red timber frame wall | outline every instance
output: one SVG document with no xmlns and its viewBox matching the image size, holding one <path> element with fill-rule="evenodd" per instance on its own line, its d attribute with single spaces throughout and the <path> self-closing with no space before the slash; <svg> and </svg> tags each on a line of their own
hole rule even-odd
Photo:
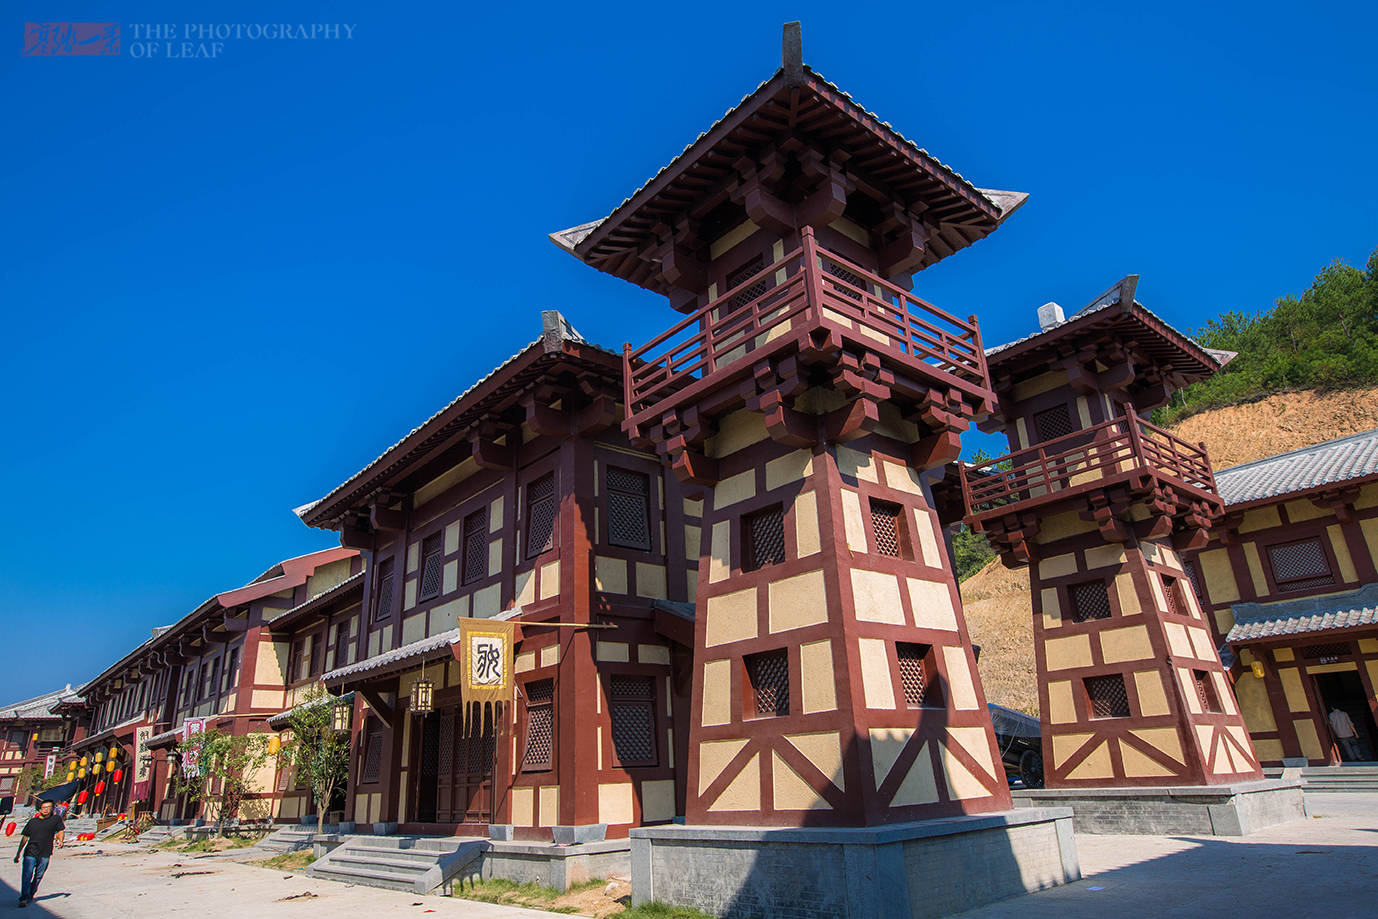
<svg viewBox="0 0 1378 919">
<path fill-rule="evenodd" d="M 1061 346 L 1050 370 L 1044 358 L 1000 355 L 991 361 L 1005 430 L 1016 453 L 961 471 L 968 522 L 988 535 L 1009 567 L 1029 566 L 1046 785 L 1051 788 L 1207 785 L 1262 778 L 1231 685 L 1181 559 L 1180 549 L 1202 544 L 1221 506 L 1204 448 L 1182 442 L 1137 416 L 1162 401 L 1184 379 L 1173 374 L 1167 334 L 1147 329 L 1147 314 L 1127 299 L 1109 327 L 1079 332 L 1074 323 L 1048 335 Z"/>
<path fill-rule="evenodd" d="M 1378 482 L 1359 481 L 1242 505 L 1227 505 L 1224 519 L 1213 529 L 1211 543 L 1186 555 L 1217 642 L 1222 644 L 1235 624 L 1233 606 L 1242 603 L 1270 604 L 1353 591 L 1378 581 Z M 1339 750 L 1332 735 L 1317 678 L 1332 673 L 1356 674 L 1374 720 L 1378 722 L 1378 624 L 1247 639 L 1233 643 L 1239 658 L 1233 684 L 1254 746 L 1264 766 L 1280 766 L 1285 759 L 1304 758 L 1311 766 L 1340 763 Z M 1317 549 L 1328 575 L 1311 581 L 1280 581 L 1273 562 L 1273 548 L 1311 542 Z M 1262 664 L 1262 679 L 1252 673 L 1254 662 Z"/>
<path fill-rule="evenodd" d="M 361 824 L 397 822 L 402 832 L 485 833 L 490 823 L 511 824 L 519 839 L 550 840 L 555 826 L 607 824 L 609 837 L 625 836 L 632 826 L 669 821 L 684 812 L 689 676 L 686 664 L 692 624 L 656 604 L 690 605 L 696 583 L 698 511 L 652 453 L 635 449 L 616 427 L 620 363 L 587 346 L 571 346 L 584 356 L 523 354 L 492 381 L 502 394 L 481 393 L 453 410 L 478 419 L 448 445 L 403 465 L 377 499 L 345 511 L 345 540 L 370 547 L 355 659 L 363 662 L 452 628 L 461 618 L 484 618 L 519 607 L 515 660 L 516 701 L 498 732 L 460 730 L 458 664 L 447 647 L 332 683 L 359 692 L 346 818 Z M 631 480 L 641 491 L 644 540 L 615 539 L 611 533 L 609 477 L 620 492 Z M 425 716 L 407 711 L 410 688 L 421 676 L 424 657 L 426 678 L 435 683 L 435 711 Z M 549 542 L 537 546 L 538 504 L 551 499 L 556 509 Z M 442 573 L 438 591 L 423 590 L 427 550 Z"/>
</svg>

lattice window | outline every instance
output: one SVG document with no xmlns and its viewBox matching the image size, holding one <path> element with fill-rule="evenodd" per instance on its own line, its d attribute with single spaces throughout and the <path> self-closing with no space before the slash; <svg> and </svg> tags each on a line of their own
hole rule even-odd
<svg viewBox="0 0 1378 919">
<path fill-rule="evenodd" d="M 496 748 L 496 740 L 491 719 L 478 711 L 482 707 L 476 704 L 471 715 L 470 735 L 467 741 L 467 770 L 470 776 L 485 776 L 493 771 Z M 482 717 L 481 734 L 472 722 Z"/>
<path fill-rule="evenodd" d="M 842 295 L 860 302 L 863 298 L 861 291 L 868 291 L 868 285 L 862 277 L 840 264 L 824 259 L 823 268 L 826 273 L 844 282 L 851 287 L 834 284 L 832 288 Z M 854 287 L 859 290 L 850 289 Z"/>
<path fill-rule="evenodd" d="M 931 647 L 927 645 L 900 642 L 896 644 L 899 671 L 906 704 L 910 707 L 919 707 L 924 705 L 926 697 L 932 704 L 933 672 L 931 657 Z"/>
<path fill-rule="evenodd" d="M 389 558 L 382 561 L 378 568 L 378 582 L 374 621 L 385 620 L 391 616 L 394 598 L 394 559 Z"/>
<path fill-rule="evenodd" d="M 730 315 L 768 292 L 774 285 L 771 276 L 764 276 L 732 297 L 727 310 Z M 757 255 L 745 264 L 728 274 L 725 280 L 725 288 L 730 291 L 764 269 L 763 256 Z"/>
<path fill-rule="evenodd" d="M 552 548 L 554 544 L 554 535 L 558 504 L 555 489 L 554 472 L 541 476 L 528 484 L 526 492 L 527 504 L 526 522 L 527 526 L 527 557 L 534 557 Z"/>
<path fill-rule="evenodd" d="M 1179 615 L 1186 615 L 1187 611 L 1180 592 L 1179 580 L 1173 576 L 1162 575 L 1162 583 L 1167 610 L 1170 614 Z"/>
<path fill-rule="evenodd" d="M 649 551 L 651 547 L 649 515 L 650 480 L 648 475 L 608 466 L 606 470 L 605 482 L 607 493 L 608 530 L 609 542 L 616 546 Z"/>
<path fill-rule="evenodd" d="M 756 716 L 784 716 L 789 714 L 789 673 L 787 652 L 782 649 L 745 656 L 745 665 L 751 689 L 751 698 Z"/>
<path fill-rule="evenodd" d="M 351 663 L 350 656 L 351 621 L 347 619 L 337 623 L 337 628 L 334 647 L 334 667 L 338 668 Z"/>
<path fill-rule="evenodd" d="M 1074 621 L 1079 622 L 1110 618 L 1112 612 L 1105 580 L 1096 580 L 1072 585 L 1067 589 L 1071 601 Z"/>
<path fill-rule="evenodd" d="M 1335 580 L 1325 551 L 1319 539 L 1313 538 L 1269 547 L 1267 551 L 1274 579 L 1280 591 L 1304 590 L 1334 584 Z"/>
<path fill-rule="evenodd" d="M 654 712 L 654 679 L 648 676 L 612 675 L 610 679 L 609 696 L 611 734 L 617 763 L 622 766 L 651 766 L 656 764 L 656 732 Z"/>
<path fill-rule="evenodd" d="M 1202 606 L 1205 595 L 1202 587 L 1200 575 L 1195 562 L 1186 562 L 1184 567 L 1187 574 L 1190 586 L 1197 601 L 1198 606 Z"/>
<path fill-rule="evenodd" d="M 443 555 L 443 533 L 437 532 L 423 538 L 421 546 L 421 576 L 417 601 L 424 601 L 436 598 L 440 595 L 442 587 Z"/>
<path fill-rule="evenodd" d="M 222 690 L 227 692 L 237 687 L 239 666 L 240 648 L 234 648 L 229 651 L 223 677 L 223 683 Z M 143 696 L 142 687 L 140 696 Z M 141 708 L 143 700 L 141 697 Z"/>
<path fill-rule="evenodd" d="M 1302 657 L 1307 660 L 1323 660 L 1333 658 L 1337 659 L 1350 654 L 1351 650 L 1350 644 L 1346 642 L 1333 642 L 1307 646 L 1301 649 Z"/>
<path fill-rule="evenodd" d="M 467 585 L 486 577 L 488 564 L 488 513 L 485 507 L 466 515 L 463 522 L 463 562 L 462 583 Z"/>
<path fill-rule="evenodd" d="M 1124 678 L 1122 674 L 1111 674 L 1084 678 L 1084 685 L 1092 718 L 1114 718 L 1129 717 L 1130 713 Z"/>
<path fill-rule="evenodd" d="M 904 531 L 902 505 L 870 498 L 869 506 L 872 531 L 878 554 L 898 558 L 907 557 L 906 535 Z"/>
<path fill-rule="evenodd" d="M 1203 712 L 1210 713 L 1220 713 L 1222 710 L 1216 690 L 1209 672 L 1201 670 L 1193 670 L 1193 676 L 1196 690 Z"/>
<path fill-rule="evenodd" d="M 1034 414 L 1034 426 L 1040 441 L 1044 442 L 1073 433 L 1075 429 L 1067 404 L 1060 404 Z"/>
<path fill-rule="evenodd" d="M 383 729 L 381 723 L 371 718 L 365 731 L 364 753 L 362 760 L 360 783 L 365 784 L 377 783 L 381 777 L 383 750 Z"/>
<path fill-rule="evenodd" d="M 776 505 L 747 516 L 743 522 L 743 570 L 756 570 L 770 564 L 777 564 L 785 562 L 785 551 L 782 506 Z"/>
<path fill-rule="evenodd" d="M 522 765 L 523 771 L 544 771 L 553 768 L 554 719 L 553 714 L 553 679 L 545 679 L 526 683 L 523 688 L 526 699 L 527 722 L 526 727 L 526 747 Z"/>
</svg>

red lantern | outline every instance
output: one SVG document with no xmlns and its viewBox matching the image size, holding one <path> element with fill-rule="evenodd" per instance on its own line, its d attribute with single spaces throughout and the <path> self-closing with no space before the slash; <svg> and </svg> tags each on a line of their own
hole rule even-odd
<svg viewBox="0 0 1378 919">
<path fill-rule="evenodd" d="M 88 796 L 88 792 L 84 789 L 79 792 L 77 799 L 77 805 L 84 805 Z"/>
<path fill-rule="evenodd" d="M 122 779 L 123 773 L 122 769 L 116 769 L 111 778 L 112 784 L 118 785 Z"/>
<path fill-rule="evenodd" d="M 6 836 L 9 836 L 13 834 L 16 828 L 16 823 L 12 821 L 6 826 L 5 833 Z"/>
<path fill-rule="evenodd" d="M 105 789 L 105 784 L 104 780 L 102 780 L 97 782 L 94 789 L 94 793 L 97 795 L 101 795 Z"/>
</svg>

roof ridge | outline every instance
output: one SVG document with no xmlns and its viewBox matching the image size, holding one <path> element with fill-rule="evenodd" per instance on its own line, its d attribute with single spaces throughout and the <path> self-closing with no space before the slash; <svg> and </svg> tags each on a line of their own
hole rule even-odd
<svg viewBox="0 0 1378 919">
<path fill-rule="evenodd" d="M 1263 457 L 1216 471 L 1216 477 L 1296 456 L 1307 455 L 1351 441 L 1378 435 L 1378 427 L 1365 431 L 1357 432 L 1327 441 L 1321 442 L 1270 456 Z"/>
</svg>

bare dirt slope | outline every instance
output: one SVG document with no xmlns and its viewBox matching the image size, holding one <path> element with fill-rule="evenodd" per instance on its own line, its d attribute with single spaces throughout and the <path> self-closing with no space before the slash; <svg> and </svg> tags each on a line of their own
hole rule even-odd
<svg viewBox="0 0 1378 919">
<path fill-rule="evenodd" d="M 1311 391 L 1278 394 L 1250 403 L 1207 411 L 1189 417 L 1169 429 L 1190 443 L 1204 442 L 1213 465 L 1217 470 L 1378 427 L 1378 387 L 1347 392 L 1322 393 Z M 1034 714 L 1038 713 L 1035 666 L 1032 642 L 1032 612 L 1027 569 L 1006 570 L 998 559 L 960 585 L 972 641 L 981 647 L 979 666 L 988 701 Z"/>
</svg>

